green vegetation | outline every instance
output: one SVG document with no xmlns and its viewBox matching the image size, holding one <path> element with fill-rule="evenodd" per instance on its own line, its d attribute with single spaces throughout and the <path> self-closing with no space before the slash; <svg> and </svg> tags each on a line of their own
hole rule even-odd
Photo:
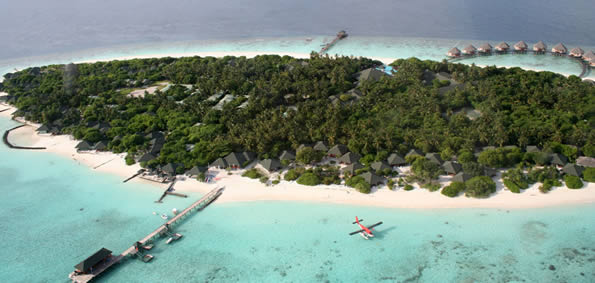
<svg viewBox="0 0 595 283">
<path fill-rule="evenodd" d="M 439 165 L 423 157 L 417 157 L 412 164 L 411 170 L 413 174 L 411 179 L 417 181 L 421 184 L 428 184 L 433 180 L 437 180 L 439 176 L 443 171 Z"/>
<path fill-rule="evenodd" d="M 128 166 L 135 164 L 135 161 L 133 157 L 129 154 L 127 155 L 126 155 L 125 159 L 126 165 L 130 165 Z"/>
<path fill-rule="evenodd" d="M 588 157 L 595 154 L 592 110 L 595 88 L 574 76 L 568 78 L 549 72 L 532 72 L 514 68 L 479 67 L 445 62 L 422 61 L 417 59 L 396 60 L 391 65 L 400 71 L 378 81 L 362 81 L 357 88 L 363 95 L 352 103 L 331 104 L 329 96 L 340 97 L 354 87 L 354 73 L 381 64 L 370 59 L 320 56 L 313 53 L 310 59 L 304 60 L 278 56 L 206 58 L 194 57 L 127 60 L 86 64 L 53 65 L 27 69 L 6 75 L 0 90 L 11 94 L 8 102 L 20 108 L 16 114 L 34 122 L 60 126 L 60 131 L 91 142 L 107 141 L 109 151 L 130 153 L 126 163 L 132 163 L 152 147 L 148 133 L 161 132 L 165 137 L 160 153 L 146 165 L 152 167 L 172 162 L 182 163 L 185 170 L 197 165 L 204 166 L 231 152 L 251 151 L 262 157 L 278 157 L 282 151 L 318 141 L 347 145 L 350 151 L 365 156 L 378 157 L 393 152 L 403 155 L 415 147 L 425 153 L 436 152 L 447 158 L 458 152 L 463 165 L 474 161 L 473 153 L 476 147 L 491 146 L 501 147 L 479 154 L 478 163 L 490 167 L 512 167 L 524 158 L 518 148 L 501 148 L 511 144 L 523 148 L 527 145 L 543 145 L 547 150 L 564 154 L 572 161 L 577 156 L 579 147 Z M 422 83 L 424 70 L 449 73 L 462 87 L 441 93 L 435 89 L 448 83 L 437 81 L 428 87 Z M 127 90 L 166 80 L 174 86 L 137 98 L 127 96 Z M 308 150 L 297 154 L 297 163 L 308 164 L 317 162 L 323 153 Z M 423 184 L 434 179 L 434 169 L 418 163 L 416 175 Z M 218 102 L 207 99 L 216 94 L 230 94 L 236 97 L 219 110 L 212 107 Z M 481 115 L 472 121 L 460 110 L 464 107 L 476 109 Z M 176 84 L 191 84 L 191 90 Z M 97 129 L 98 124 L 109 125 L 104 129 Z M 248 102 L 243 109 L 237 107 L 244 102 Z M 336 180 L 333 176 L 324 182 Z"/>
<path fill-rule="evenodd" d="M 269 178 L 265 176 L 261 176 L 263 177 L 260 177 L 260 182 L 266 184 L 269 180 Z"/>
<path fill-rule="evenodd" d="M 496 191 L 496 185 L 490 177 L 484 176 L 477 176 L 465 182 L 465 195 L 468 197 L 482 198 L 486 198 Z"/>
<path fill-rule="evenodd" d="M 370 193 L 371 190 L 371 186 L 365 181 L 363 177 L 359 176 L 355 176 L 346 180 L 346 185 L 354 188 L 361 193 L 366 193 L 364 194 Z"/>
<path fill-rule="evenodd" d="M 387 184 L 387 188 L 390 190 L 394 190 L 395 186 L 395 181 L 392 179 L 388 179 Z"/>
<path fill-rule="evenodd" d="M 285 173 L 284 178 L 284 180 L 288 181 L 292 181 L 296 180 L 300 177 L 303 172 L 304 171 L 300 172 L 300 170 L 296 169 L 290 169 Z"/>
<path fill-rule="evenodd" d="M 262 177 L 262 175 L 258 170 L 253 168 L 253 169 L 246 170 L 242 175 L 243 177 L 247 177 L 253 179 L 258 179 Z"/>
<path fill-rule="evenodd" d="M 274 185 L 276 185 L 280 183 L 280 180 L 273 180 L 272 183 Z"/>
<path fill-rule="evenodd" d="M 529 180 L 522 170 L 518 168 L 514 168 L 507 171 L 503 174 L 503 183 L 511 192 L 516 193 L 520 193 L 520 191 L 529 188 Z"/>
<path fill-rule="evenodd" d="M 595 182 L 595 168 L 591 167 L 587 167 L 583 172 L 583 180 L 587 182 Z"/>
<path fill-rule="evenodd" d="M 296 161 L 304 165 L 307 165 L 315 163 L 320 162 L 326 153 L 325 152 L 317 151 L 310 147 L 304 147 L 298 152 L 297 153 L 296 157 Z"/>
<path fill-rule="evenodd" d="M 452 198 L 458 196 L 460 193 L 465 191 L 465 183 L 459 182 L 452 182 L 451 184 L 443 188 L 441 192 L 444 195 Z"/>
<path fill-rule="evenodd" d="M 414 189 L 414 187 L 412 185 L 408 184 L 407 183 L 404 187 L 405 192 L 406 191 L 410 191 Z"/>
<path fill-rule="evenodd" d="M 441 186 L 440 184 L 427 183 L 422 185 L 422 188 L 428 189 L 430 192 L 434 192 L 440 190 Z"/>
<path fill-rule="evenodd" d="M 564 181 L 566 185 L 569 189 L 579 189 L 583 187 L 583 184 L 580 178 L 575 176 L 569 175 L 565 175 L 564 177 Z"/>
<path fill-rule="evenodd" d="M 297 183 L 302 185 L 313 186 L 318 185 L 321 183 L 320 179 L 317 175 L 312 172 L 307 172 L 303 174 L 297 179 Z"/>
</svg>

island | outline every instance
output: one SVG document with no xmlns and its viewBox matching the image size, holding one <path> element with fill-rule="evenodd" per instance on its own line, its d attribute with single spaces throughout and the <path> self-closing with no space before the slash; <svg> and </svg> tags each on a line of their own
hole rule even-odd
<svg viewBox="0 0 595 283">
<path fill-rule="evenodd" d="M 227 56 L 219 58 L 210 57 L 156 58 L 34 67 L 6 75 L 0 86 L 1 101 L 16 108 L 12 116 L 34 125 L 39 136 L 70 136 L 76 139 L 76 153 L 112 152 L 119 155 L 145 179 L 158 182 L 170 182 L 184 175 L 195 182 L 217 183 L 227 176 L 242 176 L 246 183 L 255 179 L 263 187 L 273 187 L 289 183 L 302 187 L 318 185 L 366 194 L 392 190 L 440 192 L 445 198 L 486 198 L 505 191 L 517 194 L 533 186 L 545 195 L 554 187 L 580 189 L 595 181 L 594 85 L 575 76 L 567 77 L 549 72 L 526 71 L 519 68 L 478 67 L 448 62 L 422 61 L 415 58 L 397 60 L 388 65 L 368 58 L 322 55 L 313 52 L 307 60 L 275 55 L 262 55 L 252 58 Z"/>
</svg>

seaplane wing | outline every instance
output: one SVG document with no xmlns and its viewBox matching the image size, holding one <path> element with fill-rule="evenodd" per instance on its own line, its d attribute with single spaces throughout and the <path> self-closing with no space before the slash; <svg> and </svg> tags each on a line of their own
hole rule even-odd
<svg viewBox="0 0 595 283">
<path fill-rule="evenodd" d="M 356 234 L 365 231 L 363 229 L 349 233 L 349 235 L 355 235 Z"/>
<path fill-rule="evenodd" d="M 365 227 L 369 230 L 382 224 L 383 224 L 382 220 L 381 222 L 376 223 L 367 227 Z M 349 233 L 349 235 L 354 235 L 358 233 L 366 231 L 366 229 L 362 229 Z M 359 221 L 361 221 L 360 219 Z"/>
<path fill-rule="evenodd" d="M 366 228 L 371 229 L 382 224 L 383 224 L 382 220 L 381 222 L 379 222 L 375 224 L 371 225 Z"/>
</svg>

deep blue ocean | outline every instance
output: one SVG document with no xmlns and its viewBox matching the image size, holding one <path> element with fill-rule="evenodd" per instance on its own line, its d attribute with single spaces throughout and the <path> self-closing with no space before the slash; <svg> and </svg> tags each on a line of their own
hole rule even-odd
<svg viewBox="0 0 595 283">
<path fill-rule="evenodd" d="M 552 0 L 499 1 L 477 0 L 376 0 L 372 1 L 350 0 L 264 0 L 254 1 L 232 0 L 206 1 L 174 0 L 169 1 L 153 0 L 62 0 L 58 1 L 30 0 L 16 1 L 0 0 L 0 59 L 36 56 L 94 48 L 112 47 L 118 45 L 218 39 L 240 39 L 332 35 L 343 29 L 356 36 L 477 40 L 501 40 L 534 42 L 541 40 L 552 42 L 563 42 L 569 45 L 595 46 L 593 0 L 556 1 Z"/>
</svg>

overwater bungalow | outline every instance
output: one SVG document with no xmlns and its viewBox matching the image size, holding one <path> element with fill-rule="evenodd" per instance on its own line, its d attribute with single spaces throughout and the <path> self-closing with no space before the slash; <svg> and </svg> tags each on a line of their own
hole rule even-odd
<svg viewBox="0 0 595 283">
<path fill-rule="evenodd" d="M 595 67 L 595 58 L 591 58 L 593 59 L 590 59 L 589 64 L 591 67 Z"/>
<path fill-rule="evenodd" d="M 486 54 L 491 53 L 493 48 L 490 44 L 486 42 L 487 43 L 482 44 L 478 49 L 478 52 L 481 53 Z"/>
<path fill-rule="evenodd" d="M 473 55 L 475 54 L 477 50 L 474 46 L 470 44 L 471 45 L 469 45 L 462 50 L 462 53 L 466 55 Z"/>
<path fill-rule="evenodd" d="M 514 46 L 515 53 L 516 52 L 520 52 L 518 53 L 526 52 L 528 48 L 528 45 L 523 41 L 518 41 Z"/>
<path fill-rule="evenodd" d="M 595 60 L 595 53 L 592 51 L 590 51 L 588 52 L 582 56 L 582 59 L 588 62 L 591 62 L 594 58 Z"/>
<path fill-rule="evenodd" d="M 447 56 L 452 57 L 457 57 L 461 56 L 461 52 L 458 48 L 454 47 L 452 49 L 447 52 Z"/>
<path fill-rule="evenodd" d="M 352 176 L 354 175 L 356 170 L 363 169 L 364 167 L 363 165 L 358 162 L 356 162 L 349 165 L 348 165 L 341 170 L 342 171 L 344 175 L 348 175 Z"/>
<path fill-rule="evenodd" d="M 543 41 L 540 41 L 534 45 L 533 46 L 533 51 L 537 53 L 545 53 L 547 48 L 547 47 Z"/>
<path fill-rule="evenodd" d="M 351 164 L 359 161 L 361 157 L 361 156 L 355 153 L 349 152 L 339 158 L 339 162 L 345 164 Z"/>
<path fill-rule="evenodd" d="M 498 44 L 495 48 L 497 52 L 507 52 L 509 50 L 510 46 L 505 42 L 502 42 Z"/>
<path fill-rule="evenodd" d="M 567 48 L 561 43 L 559 43 L 553 47 L 551 51 L 553 51 L 551 52 L 558 55 L 562 55 L 567 53 Z"/>
<path fill-rule="evenodd" d="M 349 151 L 347 147 L 341 144 L 338 144 L 334 146 L 328 151 L 328 155 L 331 157 L 340 157 L 342 156 Z"/>
<path fill-rule="evenodd" d="M 584 54 L 584 50 L 580 49 L 582 48 L 577 47 L 575 48 L 573 48 L 570 52 L 570 56 L 577 57 L 577 58 L 581 58 Z"/>
</svg>

